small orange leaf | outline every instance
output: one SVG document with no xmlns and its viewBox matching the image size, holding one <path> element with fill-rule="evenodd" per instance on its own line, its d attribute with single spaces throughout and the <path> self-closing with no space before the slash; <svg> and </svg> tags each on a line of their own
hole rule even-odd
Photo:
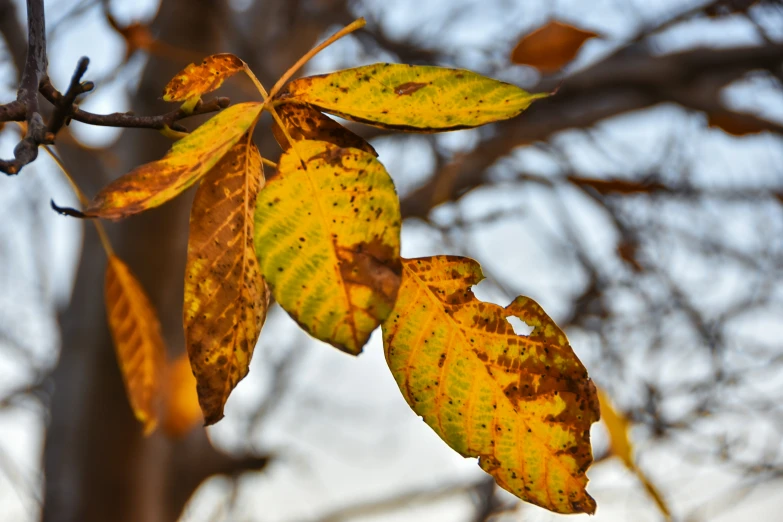
<svg viewBox="0 0 783 522">
<path fill-rule="evenodd" d="M 231 391 L 247 373 L 251 357 L 266 315 L 268 300 L 267 290 L 259 269 L 254 246 L 254 214 L 258 192 L 264 180 L 260 153 L 252 141 L 252 131 L 248 131 L 242 138 L 205 177 L 196 194 L 191 212 L 185 285 L 184 322 L 186 341 L 192 367 L 198 384 L 197 389 L 206 424 L 213 424 L 222 418 L 225 403 Z"/>
<path fill-rule="evenodd" d="M 276 111 L 284 124 L 289 135 L 294 141 L 309 140 L 318 140 L 331 143 L 342 148 L 357 148 L 378 157 L 377 152 L 367 141 L 322 113 L 308 106 L 293 104 L 283 104 L 276 107 Z M 291 147 L 287 138 L 275 120 L 272 129 L 274 136 L 285 152 Z"/>
<path fill-rule="evenodd" d="M 589 39 L 600 36 L 597 33 L 580 29 L 557 21 L 552 21 L 536 30 L 522 37 L 512 52 L 511 59 L 513 63 L 535 67 L 545 74 L 556 72 L 574 59 L 584 43 Z"/>
<path fill-rule="evenodd" d="M 403 274 L 395 308 L 383 324 L 383 338 L 387 362 L 406 401 L 448 445 L 465 457 L 478 457 L 481 468 L 492 475 L 500 486 L 522 499 L 558 513 L 594 513 L 596 504 L 585 489 L 588 480 L 585 474 L 592 461 L 589 426 L 599 418 L 599 407 L 595 389 L 584 367 L 573 352 L 565 335 L 537 303 L 521 295 L 505 308 L 477 300 L 470 288 L 484 279 L 480 267 L 473 259 L 454 256 L 435 257 L 403 260 Z M 529 335 L 517 335 L 506 318 L 514 316 L 534 328 Z"/>
<path fill-rule="evenodd" d="M 196 382 L 187 353 L 183 353 L 168 365 L 165 397 L 166 401 L 165 413 L 162 423 L 162 429 L 170 438 L 181 438 L 202 421 L 203 417 L 196 390 Z"/>
<path fill-rule="evenodd" d="M 224 53 L 208 56 L 198 65 L 191 63 L 171 80 L 164 89 L 163 100 L 168 101 L 182 101 L 195 98 L 218 89 L 227 78 L 243 70 L 245 66 L 244 62 L 233 54 Z"/>
<path fill-rule="evenodd" d="M 130 404 L 138 420 L 143 423 L 146 436 L 155 430 L 158 420 L 156 405 L 161 379 L 161 374 L 165 364 L 165 348 L 157 316 L 144 291 L 127 266 L 115 255 L 109 255 L 105 278 L 105 301 L 109 325 Z"/>
<path fill-rule="evenodd" d="M 248 102 L 231 106 L 214 116 L 190 134 L 175 143 L 169 152 L 162 159 L 138 167 L 102 189 L 84 212 L 84 216 L 111 219 L 120 219 L 160 205 L 175 197 L 201 179 L 240 139 L 256 121 L 262 109 L 262 103 Z"/>
</svg>

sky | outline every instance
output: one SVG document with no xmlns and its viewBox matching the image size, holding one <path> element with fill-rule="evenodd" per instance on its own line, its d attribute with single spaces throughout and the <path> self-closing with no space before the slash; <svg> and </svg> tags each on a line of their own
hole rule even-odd
<svg viewBox="0 0 783 522">
<path fill-rule="evenodd" d="M 361 357 L 352 358 L 306 336 L 277 308 L 263 332 L 249 376 L 237 388 L 227 406 L 226 419 L 208 432 L 220 448 L 279 450 L 283 457 L 265 472 L 240 480 L 238 509 L 230 520 L 257 520 L 262 508 L 265 521 L 306 522 L 344 506 L 405 491 L 437 489 L 483 477 L 474 459 L 464 459 L 452 451 L 406 406 L 384 361 L 379 332 L 375 333 Z M 403 257 L 476 251 L 478 260 L 502 280 L 523 288 L 556 318 L 565 313 L 569 300 L 585 282 L 585 274 L 554 264 L 544 236 L 561 226 L 543 191 L 510 183 L 518 168 L 544 176 L 557 174 L 558 165 L 534 147 L 518 151 L 496 170 L 497 182 L 433 213 L 433 222 L 447 225 L 457 218 L 481 219 L 500 209 L 516 210 L 522 198 L 526 206 L 507 219 L 465 231 L 452 242 L 419 221 L 403 226 Z M 67 303 L 80 239 L 79 225 L 48 210 L 49 198 L 67 205 L 75 201 L 51 162 L 43 156 L 20 177 L 0 179 L 0 213 L 24 217 L 24 226 L 16 227 L 12 219 L 0 220 L 0 253 L 13 264 L 0 273 L 1 326 L 38 361 L 52 361 L 58 342 L 52 306 Z M 554 2 L 375 0 L 365 2 L 367 13 L 382 21 L 390 37 L 436 38 L 454 51 L 456 65 L 480 70 L 487 67 L 482 49 L 510 49 L 516 36 L 552 17 L 600 32 L 605 37 L 588 42 L 570 69 L 579 70 L 612 51 L 641 27 L 690 2 L 669 0 L 656 2 L 606 0 Z M 0 520 L 35 520 L 40 495 L 38 462 L 42 445 L 42 415 L 30 402 L 0 413 L 0 470 Z M 694 183 L 780 185 L 779 173 L 768 165 L 783 164 L 781 138 L 763 135 L 737 140 L 719 131 L 698 134 L 688 146 Z M 66 85 L 77 57 L 87 54 L 91 58 L 90 79 L 108 76 L 124 54 L 123 42 L 106 27 L 99 9 L 88 10 L 77 24 L 56 24 L 74 3 L 63 0 L 47 2 L 49 30 L 62 45 L 50 46 L 50 75 L 56 85 Z M 687 513 L 705 501 L 735 491 L 737 477 L 713 467 L 686 462 L 664 445 L 654 444 L 643 430 L 634 430 L 641 464 L 677 511 Z M 663 148 L 672 131 L 694 125 L 693 117 L 669 106 L 660 106 L 597 125 L 609 143 L 628 149 L 642 167 Z M 596 522 L 659 520 L 649 498 L 619 462 L 609 460 L 592 468 L 588 490 L 600 504 Z M 423 137 L 412 136 L 400 142 L 381 138 L 373 143 L 402 196 L 419 185 L 432 170 L 434 158 Z M 760 43 L 750 24 L 735 19 L 719 23 L 694 22 L 656 37 L 658 52 L 667 53 L 702 45 L 713 46 Z M 266 390 L 269 364 L 294 348 L 301 351 L 292 388 L 252 440 L 243 440 L 242 422 Z M 617 242 L 605 215 L 587 198 L 576 192 L 561 194 L 591 252 L 599 261 L 611 256 Z M 783 122 L 783 100 L 779 89 L 751 78 L 725 90 L 726 104 Z M 687 245 L 676 245 L 666 254 L 679 275 L 707 288 L 701 295 L 707 304 L 743 290 L 743 274 L 725 270 L 718 281 L 700 282 L 701 267 L 688 254 Z M 462 521 L 470 515 L 468 499 L 448 495 L 440 501 L 360 520 L 387 521 Z M 554 138 L 579 170 L 599 177 L 624 175 L 580 133 L 568 131 Z M 130 110 L 127 92 L 144 63 L 138 58 L 113 81 L 88 97 L 83 107 L 96 113 Z M 733 520 L 740 512 L 745 519 L 772 520 L 783 504 L 772 492 L 773 484 L 716 511 L 710 520 Z M 186 521 L 228 520 L 224 507 L 226 480 L 218 477 L 205 484 L 186 510 Z M 318 73 L 380 60 L 363 54 L 350 36 L 312 60 L 307 72 Z M 779 337 L 783 329 L 773 312 L 737 326 L 738 334 L 754 335 L 761 329 L 765 342 Z M 756 240 L 755 222 L 738 209 L 721 234 L 736 242 Z M 115 141 L 121 131 L 73 124 L 74 134 L 87 145 L 102 146 Z M 116 16 L 124 21 L 150 18 L 157 2 L 112 2 Z M 0 392 L 30 378 L 20 373 L 20 360 L 0 356 Z M 438 146 L 455 151 L 477 146 L 476 130 L 445 134 L 437 138 Z M 571 338 L 573 348 L 588 367 L 600 365 L 588 336 Z M 536 73 L 522 67 L 505 68 L 502 79 L 527 87 L 536 83 Z M 490 280 L 474 289 L 479 298 L 505 305 L 509 299 Z M 515 520 L 544 521 L 558 517 L 528 505 Z M 0 135 L 0 155 L 9 156 L 16 138 L 7 130 Z M 684 370 L 680 360 L 671 378 L 685 378 L 688 371 L 700 371 L 698 361 Z M 693 218 L 672 207 L 665 217 L 675 223 Z M 603 427 L 593 426 L 595 447 L 606 447 Z M 2 100 L 14 97 L 14 85 L 0 85 Z M 464 13 L 442 24 L 444 10 Z M 646 362 L 640 355 L 636 370 L 643 376 Z M 233 8 L 243 10 L 246 0 L 231 0 Z M 780 218 L 780 210 L 770 209 L 771 220 Z M 630 307 L 635 303 L 620 296 L 618 302 Z"/>
</svg>

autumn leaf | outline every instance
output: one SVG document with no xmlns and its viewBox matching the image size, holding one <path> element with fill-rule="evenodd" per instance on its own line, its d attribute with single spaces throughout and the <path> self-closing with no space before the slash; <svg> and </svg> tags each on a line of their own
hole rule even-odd
<svg viewBox="0 0 783 522">
<path fill-rule="evenodd" d="M 165 391 L 165 411 L 161 426 L 166 435 L 172 438 L 179 438 L 183 437 L 203 420 L 203 416 L 198 399 L 196 388 L 196 382 L 187 353 L 184 353 L 168 364 Z"/>
<path fill-rule="evenodd" d="M 358 354 L 374 329 L 383 321 L 394 306 L 401 268 L 399 259 L 401 218 L 398 199 L 391 179 L 382 164 L 371 153 L 353 148 L 341 148 L 328 142 L 304 140 L 298 142 L 281 156 L 278 175 L 272 178 L 259 195 L 255 215 L 256 231 L 255 246 L 263 276 L 269 284 L 275 299 L 308 333 L 349 353 Z"/>
<path fill-rule="evenodd" d="M 752 115 L 739 113 L 728 111 L 717 110 L 707 114 L 708 120 L 708 126 L 714 128 L 719 128 L 728 134 L 735 136 L 744 136 L 774 130 L 775 125 L 760 119 Z"/>
<path fill-rule="evenodd" d="M 513 63 L 535 67 L 545 74 L 556 72 L 575 58 L 584 43 L 589 39 L 600 36 L 597 33 L 580 29 L 557 21 L 551 21 L 545 25 L 521 38 L 512 52 L 511 59 Z"/>
<path fill-rule="evenodd" d="M 277 113 L 285 125 L 288 135 L 296 141 L 307 140 L 318 140 L 328 142 L 343 148 L 355 148 L 363 150 L 377 157 L 377 152 L 367 141 L 330 118 L 309 106 L 292 104 L 282 104 L 276 108 Z M 285 134 L 275 120 L 272 128 L 274 136 L 284 151 L 289 149 L 290 144 Z"/>
<path fill-rule="evenodd" d="M 526 501 L 560 513 L 595 512 L 595 502 L 585 490 L 587 479 L 585 473 L 592 461 L 589 433 L 591 424 L 599 419 L 596 391 L 583 366 L 573 352 L 565 335 L 533 300 L 520 296 L 506 308 L 477 300 L 470 288 L 484 279 L 478 262 L 455 255 L 403 260 L 403 276 L 395 308 L 383 325 L 383 338 L 387 362 L 407 402 L 447 444 L 465 457 L 478 457 L 480 466 L 494 477 L 500 486 Z M 518 317 L 534 329 L 529 336 L 516 335 L 506 317 Z"/>
<path fill-rule="evenodd" d="M 635 474 L 655 503 L 666 520 L 671 520 L 669 508 L 659 491 L 636 464 L 633 457 L 633 447 L 629 434 L 631 422 L 613 407 L 610 399 L 602 389 L 598 389 L 598 395 L 600 402 L 600 410 L 601 418 L 607 429 L 611 454 L 619 458 L 629 470 Z"/>
<path fill-rule="evenodd" d="M 200 179 L 231 149 L 256 121 L 263 105 L 257 102 L 248 102 L 232 106 L 217 114 L 190 134 L 175 143 L 169 152 L 160 160 L 142 165 L 103 188 L 84 212 L 84 216 L 114 219 L 120 219 L 160 205 L 175 197 Z"/>
<path fill-rule="evenodd" d="M 309 105 L 319 110 L 351 120 L 391 129 L 421 132 L 434 132 L 470 128 L 516 116 L 524 110 L 536 99 L 547 96 L 547 94 L 531 94 L 513 85 L 488 78 L 467 70 L 427 66 L 381 63 L 293 80 L 276 97 L 276 103 L 290 102 Z"/>
<path fill-rule="evenodd" d="M 155 403 L 160 386 L 161 376 L 165 363 L 165 346 L 161 334 L 158 318 L 144 291 L 128 267 L 116 255 L 109 255 L 105 278 L 105 301 L 108 320 L 126 390 L 131 407 L 136 417 L 144 425 L 144 432 L 147 436 L 157 427 L 158 419 Z"/>
<path fill-rule="evenodd" d="M 164 89 L 163 100 L 168 101 L 183 101 L 198 98 L 202 95 L 218 89 L 227 78 L 243 70 L 245 66 L 244 62 L 233 54 L 224 53 L 208 56 L 198 65 L 191 63 L 171 80 Z"/>
<path fill-rule="evenodd" d="M 191 363 L 197 382 L 198 396 L 207 426 L 223 418 L 223 408 L 230 393 L 247 372 L 254 348 L 266 315 L 268 301 L 266 287 L 259 270 L 254 249 L 254 214 L 257 194 L 264 180 L 260 153 L 252 141 L 252 132 L 247 132 L 207 175 L 197 191 L 191 212 L 185 284 L 184 313 L 185 336 Z"/>
</svg>

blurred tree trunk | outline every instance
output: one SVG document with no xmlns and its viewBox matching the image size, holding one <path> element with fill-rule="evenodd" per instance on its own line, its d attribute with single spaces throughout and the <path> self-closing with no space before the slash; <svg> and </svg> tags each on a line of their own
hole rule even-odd
<svg viewBox="0 0 783 522">
<path fill-rule="evenodd" d="M 203 430 L 195 430 L 185 441 L 171 441 L 159 433 L 144 439 L 128 405 L 107 325 L 103 299 L 103 280 L 106 260 L 92 226 L 87 223 L 81 261 L 70 307 L 61 314 L 62 348 L 59 364 L 53 375 L 54 387 L 44 453 L 45 495 L 42 519 L 47 522 L 129 521 L 166 522 L 176 520 L 186 500 L 202 480 L 214 472 L 230 471 L 232 462 L 211 447 Z M 181 301 L 190 197 L 183 197 L 155 210 L 116 225 L 108 225 L 117 254 L 128 263 L 146 289 L 161 318 L 164 336 L 171 350 L 182 351 Z M 218 30 L 225 3 L 217 0 L 165 0 L 153 26 L 160 38 L 178 47 L 202 54 L 219 49 Z M 112 168 L 111 178 L 162 155 L 170 144 L 156 132 L 131 130 L 125 132 L 114 150 L 120 163 Z M 184 65 L 152 56 L 131 106 L 140 114 L 155 114 L 171 109 L 158 100 L 163 84 Z M 73 148 L 63 151 L 67 164 L 80 166 L 74 171 L 85 190 L 92 195 L 107 178 L 94 154 Z"/>
<path fill-rule="evenodd" d="M 70 307 L 61 314 L 62 348 L 59 363 L 52 376 L 54 387 L 44 452 L 45 492 L 42 514 L 43 522 L 171 522 L 177 519 L 190 495 L 203 480 L 214 474 L 263 468 L 266 457 L 231 458 L 212 448 L 203 429 L 193 430 L 186 439 L 174 442 L 158 432 L 145 439 L 128 405 L 105 317 L 103 283 L 106 260 L 92 225 L 86 224 L 82 254 Z M 152 29 L 160 40 L 177 48 L 193 51 L 193 61 L 210 53 L 233 51 L 244 57 L 268 86 L 333 23 L 347 23 L 351 18 L 344 1 L 292 2 L 285 0 L 258 0 L 248 11 L 231 19 L 225 0 L 164 0 Z M 169 350 L 174 354 L 183 352 L 182 300 L 191 192 L 159 208 L 108 227 L 117 254 L 130 266 L 148 293 L 159 315 Z M 107 173 L 96 153 L 65 145 L 61 139 L 58 146 L 66 160 L 84 191 L 91 195 L 110 180 L 136 166 L 162 156 L 171 144 L 157 133 L 145 130 L 126 130 L 112 152 L 120 161 Z M 131 105 L 138 114 L 159 114 L 172 108 L 158 100 L 164 83 L 185 65 L 179 60 L 151 57 Z M 278 150 L 270 136 L 257 142 L 262 151 Z"/>
</svg>

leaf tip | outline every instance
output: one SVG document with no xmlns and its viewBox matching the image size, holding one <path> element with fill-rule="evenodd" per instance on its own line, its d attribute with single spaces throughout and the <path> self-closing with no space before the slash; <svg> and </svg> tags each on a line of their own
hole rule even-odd
<svg viewBox="0 0 783 522">
<path fill-rule="evenodd" d="M 65 216 L 74 217 L 82 219 L 89 217 L 83 212 L 70 207 L 62 207 L 57 205 L 52 198 L 50 201 L 50 205 L 53 210 L 59 214 Z"/>
</svg>

